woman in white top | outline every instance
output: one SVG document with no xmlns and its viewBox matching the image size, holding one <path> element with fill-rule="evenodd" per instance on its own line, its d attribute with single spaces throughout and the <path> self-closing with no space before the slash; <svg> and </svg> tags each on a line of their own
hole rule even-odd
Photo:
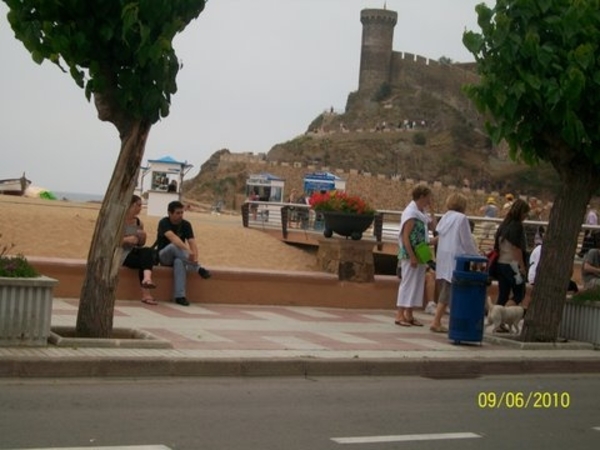
<svg viewBox="0 0 600 450">
<path fill-rule="evenodd" d="M 425 242 L 431 244 L 428 235 L 428 228 L 432 228 L 435 224 L 434 219 L 425 212 L 431 203 L 432 193 L 429 187 L 422 185 L 417 185 L 412 192 L 412 200 L 403 211 L 401 216 L 399 240 L 399 261 L 401 269 L 401 281 L 398 292 L 395 324 L 402 326 L 422 326 L 424 325 L 413 316 L 413 308 L 422 305 L 425 285 L 425 275 L 427 264 L 418 260 L 415 250 L 418 244 Z"/>
<path fill-rule="evenodd" d="M 479 255 L 479 251 L 474 243 L 468 219 L 464 213 L 467 207 L 467 199 L 463 194 L 453 193 L 446 199 L 446 206 L 448 210 L 440 220 L 436 228 L 438 235 L 438 245 L 436 255 L 436 280 L 439 284 L 440 290 L 436 311 L 430 330 L 434 332 L 443 333 L 448 331 L 440 322 L 450 301 L 452 274 L 455 268 L 455 257 L 459 255 Z"/>
</svg>

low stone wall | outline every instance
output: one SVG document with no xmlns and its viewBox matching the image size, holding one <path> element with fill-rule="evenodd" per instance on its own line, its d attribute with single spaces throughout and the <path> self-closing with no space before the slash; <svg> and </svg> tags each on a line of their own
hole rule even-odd
<svg viewBox="0 0 600 450">
<path fill-rule="evenodd" d="M 338 238 L 318 238 L 319 248 L 317 255 L 317 261 L 318 267 L 327 272 L 337 274 L 340 281 L 349 281 L 365 283 L 374 281 L 375 266 L 374 264 L 373 249 L 376 244 L 372 241 L 356 241 Z"/>
<path fill-rule="evenodd" d="M 395 276 L 375 275 L 373 283 L 357 283 L 345 281 L 339 281 L 337 275 L 311 272 L 280 272 L 210 267 L 212 278 L 205 280 L 192 274 L 188 275 L 187 294 L 189 302 L 224 304 L 241 304 L 327 307 L 361 309 L 394 309 L 399 281 Z M 32 258 L 28 259 L 40 273 L 60 281 L 54 289 L 54 296 L 58 298 L 79 298 L 85 272 L 86 261 L 50 258 Z M 116 295 L 119 300 L 140 300 L 140 289 L 136 270 L 121 268 L 119 274 L 119 283 Z M 167 267 L 156 267 L 153 278 L 158 287 L 152 293 L 158 301 L 164 302 L 172 300 L 172 269 Z"/>
</svg>

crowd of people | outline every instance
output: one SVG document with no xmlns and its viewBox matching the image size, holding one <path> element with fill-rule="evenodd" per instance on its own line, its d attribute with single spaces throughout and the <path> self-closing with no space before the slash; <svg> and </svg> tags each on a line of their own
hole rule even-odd
<svg viewBox="0 0 600 450">
<path fill-rule="evenodd" d="M 411 201 L 402 213 L 399 236 L 398 275 L 401 279 L 398 291 L 395 324 L 402 326 L 423 326 L 412 314 L 413 309 L 424 307 L 426 313 L 434 316 L 430 326 L 432 332 L 447 333 L 448 329 L 442 324 L 442 318 L 449 310 L 452 288 L 452 279 L 456 255 L 488 256 L 486 251 L 479 248 L 473 234 L 474 224 L 470 222 L 465 214 L 468 199 L 460 193 L 452 193 L 446 198 L 445 207 L 446 211 L 437 223 L 433 211 L 429 210 L 432 200 L 432 191 L 425 186 L 419 185 L 414 188 Z M 509 193 L 504 196 L 504 203 L 498 208 L 496 198 L 490 196 L 479 210 L 482 216 L 493 220 L 483 222 L 482 231 L 484 239 L 493 238 L 493 248 L 497 255 L 494 277 L 497 282 L 497 297 L 490 303 L 502 306 L 520 306 L 526 314 L 530 299 L 526 291 L 526 284 L 534 285 L 543 246 L 544 226 L 540 224 L 523 224 L 527 221 L 540 221 L 546 212 L 536 197 L 526 201 Z M 600 232 L 588 230 L 585 236 L 590 245 L 582 250 L 582 278 L 584 290 L 600 286 Z M 422 241 L 435 248 L 435 266 L 419 259 L 416 249 Z M 585 225 L 597 225 L 599 219 L 596 212 L 590 205 L 585 220 Z M 572 279 L 568 286 L 568 292 L 577 292 L 579 288 Z M 509 332 L 506 327 L 498 327 L 494 332 Z"/>
<path fill-rule="evenodd" d="M 444 203 L 446 211 L 438 221 L 431 210 L 433 192 L 427 185 L 417 185 L 412 191 L 412 199 L 403 211 L 400 224 L 398 246 L 398 275 L 400 280 L 397 297 L 396 325 L 407 327 L 424 325 L 413 314 L 415 309 L 425 306 L 426 311 L 434 316 L 429 328 L 432 332 L 445 333 L 449 330 L 442 323 L 443 315 L 448 312 L 452 295 L 452 279 L 456 255 L 483 255 L 473 236 L 473 224 L 466 216 L 468 200 L 463 194 L 456 192 L 449 195 Z M 183 306 L 190 306 L 186 294 L 186 273 L 195 273 L 206 280 L 212 274 L 199 263 L 199 254 L 191 223 L 184 219 L 185 206 L 177 200 L 168 204 L 167 213 L 158 223 L 156 242 L 151 247 L 146 246 L 147 235 L 139 216 L 143 203 L 139 196 L 133 195 L 125 219 L 122 241 L 122 265 L 138 271 L 142 302 L 149 305 L 157 305 L 151 291 L 156 287 L 152 277 L 154 265 L 173 267 L 173 302 Z M 483 230 L 485 239 L 493 235 L 493 247 L 498 255 L 496 264 L 497 296 L 493 303 L 500 306 L 521 305 L 526 313 L 529 300 L 526 295 L 526 284 L 534 285 L 543 246 L 544 226 L 535 224 L 534 239 L 529 243 L 524 220 L 540 220 L 543 210 L 535 198 L 525 201 L 507 193 L 500 209 L 495 198 L 490 196 L 479 210 L 484 218 L 501 219 L 499 225 L 496 220 L 484 223 Z M 592 229 L 585 232 L 585 243 L 580 254 L 583 259 L 581 272 L 584 289 L 600 287 L 600 232 Z M 291 204 L 306 204 L 306 197 L 293 188 L 287 200 Z M 591 226 L 599 224 L 596 210 L 589 205 L 584 224 Z M 291 210 L 290 221 L 300 221 L 299 215 L 303 211 Z M 425 248 L 435 248 L 435 259 L 421 250 Z M 579 286 L 570 280 L 568 291 L 577 292 Z"/>
</svg>

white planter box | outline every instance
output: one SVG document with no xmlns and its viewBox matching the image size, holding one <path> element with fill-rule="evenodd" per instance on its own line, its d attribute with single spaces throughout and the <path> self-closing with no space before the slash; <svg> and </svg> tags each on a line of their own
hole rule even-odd
<svg viewBox="0 0 600 450">
<path fill-rule="evenodd" d="M 600 348 L 600 301 L 577 303 L 571 300 L 567 300 L 565 304 L 559 331 L 559 335 L 570 340 L 593 343 L 596 348 Z"/>
<path fill-rule="evenodd" d="M 47 277 L 41 276 L 34 278 L 8 278 L 0 277 L 0 346 L 46 346 L 50 332 L 50 326 L 52 310 L 53 288 L 59 281 Z"/>
</svg>

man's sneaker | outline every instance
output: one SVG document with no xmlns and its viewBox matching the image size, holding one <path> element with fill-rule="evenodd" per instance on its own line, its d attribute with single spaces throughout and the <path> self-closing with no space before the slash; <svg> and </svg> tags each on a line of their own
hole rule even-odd
<svg viewBox="0 0 600 450">
<path fill-rule="evenodd" d="M 435 302 L 431 301 L 426 305 L 424 313 L 431 315 L 435 315 L 436 310 L 437 306 Z"/>
<path fill-rule="evenodd" d="M 200 266 L 198 269 L 198 274 L 204 279 L 212 278 L 211 277 L 211 273 L 206 269 Z"/>
<path fill-rule="evenodd" d="M 182 306 L 189 306 L 190 304 L 188 300 L 184 297 L 178 297 L 176 298 L 175 299 L 175 303 L 176 303 Z"/>
</svg>

